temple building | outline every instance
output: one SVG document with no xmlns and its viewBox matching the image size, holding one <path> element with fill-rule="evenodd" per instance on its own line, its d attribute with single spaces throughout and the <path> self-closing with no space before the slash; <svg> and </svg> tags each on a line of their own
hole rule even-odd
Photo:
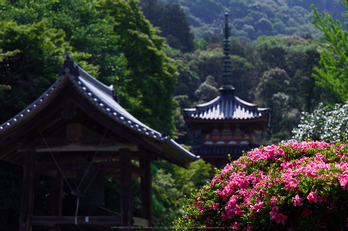
<svg viewBox="0 0 348 231">
<path fill-rule="evenodd" d="M 244 150 L 246 152 L 260 145 L 255 143 L 255 132 L 258 131 L 264 132 L 270 124 L 270 120 L 271 116 L 269 108 L 260 108 L 255 104 L 250 103 L 238 98 L 235 94 L 235 88 L 231 85 L 232 71 L 230 57 L 231 50 L 229 42 L 228 14 L 226 12 L 225 17 L 224 59 L 223 57 L 224 66 L 222 85 L 219 96 L 207 103 L 196 105 L 195 108 L 189 108 L 183 109 L 183 113 L 185 121 L 190 130 L 196 132 L 200 132 L 202 140 L 201 144 L 192 146 L 191 150 L 194 154 L 199 155 L 207 162 L 218 168 L 222 167 L 228 163 L 228 153 L 233 159 L 237 159 L 241 155 Z"/>
<path fill-rule="evenodd" d="M 108 227 L 123 227 L 123 231 L 141 227 L 147 230 L 152 230 L 153 225 L 152 206 L 152 187 L 150 163 L 158 158 L 162 158 L 170 162 L 183 167 L 188 167 L 190 163 L 198 158 L 178 144 L 168 136 L 160 133 L 145 125 L 119 105 L 114 94 L 113 86 L 107 86 L 91 76 L 76 64 L 66 52 L 66 59 L 59 72 L 59 79 L 36 100 L 32 104 L 0 126 L 0 159 L 24 167 L 19 230 L 23 231 L 38 230 L 49 230 L 60 231 L 62 226 L 83 227 Z M 120 183 L 120 208 L 108 207 L 104 200 L 104 183 L 111 178 L 118 178 Z M 134 216 L 132 192 L 132 177 L 140 177 L 141 209 L 141 216 Z M 46 197 L 48 201 L 35 202 L 36 196 L 39 192 L 38 179 L 41 174 L 51 181 L 51 189 Z M 100 215 L 90 214 L 82 206 L 104 206 L 109 215 Z M 50 206 L 48 214 L 36 213 L 35 207 L 36 203 L 44 203 Z M 66 214 L 64 208 L 63 203 L 68 196 L 74 198 L 74 202 L 68 204 L 73 207 Z M 63 187 L 70 189 L 63 191 Z"/>
</svg>

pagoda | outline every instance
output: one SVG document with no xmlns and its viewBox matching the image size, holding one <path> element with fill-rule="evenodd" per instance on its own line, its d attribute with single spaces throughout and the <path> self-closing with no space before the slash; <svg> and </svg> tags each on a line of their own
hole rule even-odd
<svg viewBox="0 0 348 231">
<path fill-rule="evenodd" d="M 189 108 L 183 109 L 183 113 L 185 121 L 190 130 L 196 132 L 200 132 L 202 140 L 200 145 L 193 145 L 190 151 L 197 155 L 200 155 L 205 161 L 210 163 L 215 167 L 221 167 L 228 163 L 228 154 L 230 154 L 232 159 L 237 159 L 244 151 L 246 152 L 260 145 L 255 143 L 255 132 L 259 131 L 263 132 L 269 126 L 271 116 L 269 108 L 260 108 L 255 104 L 247 102 L 239 98 L 235 94 L 235 88 L 231 85 L 232 71 L 230 56 L 231 50 L 229 40 L 228 13 L 225 13 L 225 27 L 224 50 L 224 56 L 223 61 L 224 65 L 222 85 L 219 96 L 207 103 L 196 105 L 195 108 Z"/>
</svg>

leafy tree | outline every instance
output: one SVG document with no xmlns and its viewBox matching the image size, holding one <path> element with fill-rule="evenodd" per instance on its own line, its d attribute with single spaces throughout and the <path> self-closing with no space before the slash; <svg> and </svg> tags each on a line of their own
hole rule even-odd
<svg viewBox="0 0 348 231">
<path fill-rule="evenodd" d="M 173 61 L 167 58 L 163 52 L 164 46 L 164 39 L 157 36 L 157 32 L 143 16 L 138 5 L 138 1 L 84 1 L 65 1 L 43 0 L 28 5 L 26 1 L 20 0 L 11 5 L 8 1 L 4 1 L 3 8 L 7 10 L 0 18 L 7 21 L 14 20 L 20 25 L 30 25 L 44 20 L 48 29 L 53 28 L 65 34 L 65 40 L 81 54 L 85 54 L 83 58 L 94 67 L 87 70 L 94 76 L 98 76 L 105 84 L 113 84 L 120 95 L 122 105 L 145 123 L 161 131 L 165 126 L 170 134 L 175 130 L 173 120 L 171 116 L 174 112 L 174 106 L 171 97 L 177 77 L 176 67 Z M 81 56 L 71 55 L 82 67 L 86 66 L 87 62 L 81 63 Z M 159 95 L 163 100 L 162 106 L 155 101 L 159 97 L 154 95 Z M 57 66 L 48 66 L 57 72 Z M 65 49 L 60 49 L 63 54 Z M 109 3 L 111 7 L 104 5 Z M 142 58 L 140 54 L 145 54 Z M 63 55 L 60 59 L 62 63 Z M 47 82 L 52 83 L 52 79 Z"/>
<path fill-rule="evenodd" d="M 158 161 L 153 167 L 154 172 L 153 183 L 153 195 L 154 217 L 155 224 L 158 226 L 164 226 L 171 227 L 172 223 L 177 217 L 182 216 L 182 212 L 180 209 L 184 203 L 184 197 L 189 196 L 192 191 L 204 185 L 209 177 L 209 170 L 211 169 L 211 165 L 206 163 L 201 159 L 191 163 L 187 170 L 185 169 L 164 161 Z"/>
<path fill-rule="evenodd" d="M 186 15 L 183 10 L 179 4 L 169 3 L 164 4 L 160 3 L 156 0 L 149 0 L 141 2 L 142 9 L 146 17 L 155 27 L 159 27 L 161 31 L 160 35 L 166 38 L 167 42 L 170 46 L 183 52 L 191 52 L 194 48 L 194 36 L 190 29 L 190 25 L 187 21 Z"/>
<path fill-rule="evenodd" d="M 194 50 L 194 44 L 193 42 L 194 38 L 194 34 L 190 30 L 190 26 L 186 20 L 186 16 L 179 4 L 165 4 L 163 9 L 160 27 L 162 31 L 161 36 L 167 37 L 168 44 L 174 48 L 181 50 L 183 52 L 190 52 Z M 171 42 L 168 38 L 169 35 L 177 39 L 178 42 L 176 43 Z"/>
<path fill-rule="evenodd" d="M 218 79 L 216 80 L 220 86 L 221 84 L 220 76 L 222 76 L 223 64 L 222 60 L 223 54 L 222 47 L 219 46 L 210 50 L 203 51 L 199 51 L 197 50 L 193 55 L 193 59 L 189 64 L 192 70 L 196 72 L 199 78 L 202 82 L 205 80 L 206 76 L 210 75 L 215 77 Z"/>
<path fill-rule="evenodd" d="M 183 203 L 183 192 L 175 187 L 175 180 L 171 173 L 166 173 L 164 169 L 160 168 L 157 172 L 155 176 L 154 174 L 153 181 L 153 194 L 154 216 L 154 221 L 156 225 L 163 226 L 169 226 L 171 221 L 175 220 L 176 217 L 180 214 L 179 209 Z"/>
<path fill-rule="evenodd" d="M 348 74 L 347 65 L 347 54 L 348 50 L 347 31 L 343 30 L 339 19 L 335 22 L 329 14 L 326 14 L 323 19 L 322 16 L 314 6 L 312 6 L 313 10 L 313 23 L 323 34 L 323 36 L 318 36 L 323 43 L 317 43 L 321 46 L 319 67 L 314 67 L 314 71 L 313 75 L 316 79 L 316 84 L 335 93 L 341 100 L 343 102 L 348 101 L 348 82 L 346 78 Z M 346 1 L 342 1 L 345 6 L 348 7 L 348 3 Z M 347 11 L 343 16 L 348 17 Z"/>
<path fill-rule="evenodd" d="M 256 93 L 258 98 L 268 99 L 268 101 L 266 101 L 266 105 L 272 104 L 272 100 L 271 99 L 273 95 L 274 94 L 278 92 L 283 92 L 285 88 L 289 85 L 290 79 L 290 78 L 285 70 L 277 67 L 269 70 L 265 72 L 264 73 L 257 87 Z"/>
<path fill-rule="evenodd" d="M 0 83 L 4 85 L 11 85 L 11 91 L 0 92 L 1 110 L 0 121 L 4 121 L 17 113 L 33 101 L 53 83 L 57 78 L 57 71 L 59 66 L 63 61 L 64 51 L 71 51 L 72 47 L 65 41 L 65 33 L 61 30 L 56 30 L 48 27 L 48 21 L 43 21 L 29 25 L 18 25 L 14 22 L 10 22 L 0 21 L 0 46 L 5 52 L 6 56 L 0 63 Z M 76 57 L 78 63 L 81 58 L 89 57 L 85 53 L 72 52 L 72 57 Z M 96 69 L 91 65 L 86 65 L 83 61 L 80 65 L 92 72 Z"/>
<path fill-rule="evenodd" d="M 286 49 L 285 47 L 282 39 L 278 37 L 272 37 L 262 36 L 258 38 L 256 45 L 256 49 L 259 60 L 258 59 L 258 64 L 254 64 L 259 70 L 261 72 L 268 70 L 271 68 L 276 68 L 276 67 L 284 69 L 286 64 L 285 60 L 286 54 Z"/>
<path fill-rule="evenodd" d="M 220 94 L 218 89 L 217 88 L 217 84 L 214 79 L 214 77 L 209 75 L 209 76 L 206 77 L 206 79 L 198 88 L 194 93 L 197 98 L 202 101 L 207 101 L 211 100 L 216 97 Z"/>
<path fill-rule="evenodd" d="M 122 0 L 102 0 L 100 3 L 101 18 L 105 20 L 112 16 L 114 21 L 113 28 L 114 33 L 119 36 L 119 51 L 122 52 L 127 60 L 127 67 L 129 74 L 118 80 L 116 85 L 120 87 L 121 101 L 122 105 L 131 111 L 131 113 L 145 123 L 160 131 L 167 127 L 169 134 L 173 134 L 174 129 L 174 122 L 172 118 L 175 106 L 171 96 L 174 91 L 174 85 L 178 76 L 175 63 L 164 54 L 164 39 L 157 35 L 157 30 L 145 18 L 138 5 L 139 1 L 133 0 L 128 1 Z M 163 99 L 158 102 L 158 98 Z"/>
</svg>

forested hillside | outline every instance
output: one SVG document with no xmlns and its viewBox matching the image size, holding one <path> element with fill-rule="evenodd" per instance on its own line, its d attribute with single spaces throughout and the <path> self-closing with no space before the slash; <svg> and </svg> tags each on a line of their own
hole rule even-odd
<svg viewBox="0 0 348 231">
<path fill-rule="evenodd" d="M 311 23 L 312 13 L 311 5 L 314 4 L 318 9 L 320 13 L 328 12 L 333 18 L 343 20 L 342 13 L 344 6 L 340 0 L 324 0 L 320 1 L 310 0 L 307 1 L 303 0 L 221 0 L 217 1 L 211 0 L 161 0 L 165 3 L 177 3 L 181 5 L 188 18 L 188 22 L 193 26 L 193 31 L 198 38 L 202 38 L 205 35 L 215 35 L 220 36 L 221 27 L 223 23 L 223 16 L 224 12 L 228 12 L 230 16 L 232 34 L 237 37 L 241 38 L 245 37 L 253 40 L 262 35 L 272 36 L 275 35 L 282 36 L 295 34 L 300 35 L 310 34 L 315 37 L 320 33 Z"/>
</svg>

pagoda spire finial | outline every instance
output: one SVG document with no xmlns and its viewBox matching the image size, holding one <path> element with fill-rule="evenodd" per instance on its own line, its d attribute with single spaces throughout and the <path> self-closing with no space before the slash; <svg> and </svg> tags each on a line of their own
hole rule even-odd
<svg viewBox="0 0 348 231">
<path fill-rule="evenodd" d="M 229 34 L 228 19 L 228 15 L 229 15 L 226 11 L 225 14 L 225 39 L 228 39 L 229 38 Z"/>
<path fill-rule="evenodd" d="M 228 18 L 228 14 L 226 11 L 225 16 L 225 26 L 224 33 L 225 31 L 224 40 L 224 54 L 223 63 L 224 68 L 223 73 L 222 88 L 221 86 L 220 90 L 230 90 L 234 91 L 234 88 L 231 83 L 232 73 L 232 69 L 231 62 L 230 58 L 231 50 L 229 42 L 229 33 Z"/>
</svg>

